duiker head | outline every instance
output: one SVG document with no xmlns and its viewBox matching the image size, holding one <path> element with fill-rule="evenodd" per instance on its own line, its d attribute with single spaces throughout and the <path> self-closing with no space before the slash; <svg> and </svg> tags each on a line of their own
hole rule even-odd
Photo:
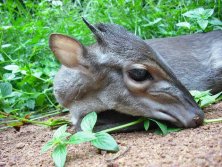
<svg viewBox="0 0 222 167">
<path fill-rule="evenodd" d="M 90 46 L 85 46 L 75 39 L 62 34 L 52 34 L 50 37 L 50 47 L 56 57 L 63 65 L 55 77 L 54 86 L 54 93 L 59 103 L 69 109 L 72 115 L 72 120 L 75 125 L 86 114 L 93 111 L 100 112 L 109 112 L 106 110 L 112 110 L 134 116 L 141 116 L 168 121 L 180 127 L 195 127 L 202 124 L 204 115 L 202 111 L 194 101 L 192 97 L 185 87 L 180 82 L 173 73 L 169 67 L 159 54 L 138 37 L 127 31 L 121 26 L 110 24 L 98 24 L 94 26 L 83 20 L 96 37 L 97 43 Z"/>
</svg>

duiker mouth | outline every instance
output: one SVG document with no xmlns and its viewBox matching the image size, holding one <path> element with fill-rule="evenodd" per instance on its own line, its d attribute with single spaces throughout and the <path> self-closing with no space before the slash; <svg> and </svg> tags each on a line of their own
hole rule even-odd
<svg viewBox="0 0 222 167">
<path fill-rule="evenodd" d="M 107 110 L 97 114 L 97 121 L 95 126 L 94 129 L 95 132 L 115 127 L 122 125 L 138 120 L 140 117 L 121 113 L 114 110 Z M 125 128 L 113 132 L 111 133 L 125 132 L 142 131 L 144 130 L 144 125 L 142 121 L 141 123 Z M 75 128 L 76 128 L 77 131 L 80 131 L 81 129 L 79 125 L 77 124 Z M 182 125 L 182 124 L 178 122 L 179 127 L 183 126 Z M 170 126 L 176 126 L 174 125 L 170 124 L 172 125 Z M 166 121 L 165 122 L 166 124 Z"/>
<path fill-rule="evenodd" d="M 99 131 L 110 128 L 114 127 L 128 123 L 129 123 L 136 120 L 140 118 L 140 117 L 121 113 L 114 110 L 106 110 L 97 114 L 97 122 L 95 126 L 94 131 Z M 122 129 L 114 132 L 126 132 L 139 131 L 144 129 L 143 124 L 144 123 L 139 123 L 139 124 Z M 77 130 L 79 130 L 78 127 Z"/>
<path fill-rule="evenodd" d="M 202 111 L 201 110 L 200 115 L 190 114 L 189 114 L 184 117 L 176 116 L 167 112 L 160 110 L 162 111 L 155 111 L 154 117 L 150 119 L 156 119 L 160 121 L 168 124 L 172 126 L 183 128 L 193 128 L 198 126 L 202 124 L 204 116 Z M 113 110 L 107 110 L 102 112 L 98 113 L 98 119 L 94 130 L 97 131 L 103 130 L 109 128 L 114 127 L 135 121 L 139 119 L 141 117 L 137 116 L 133 116 L 128 114 L 121 113 L 117 111 Z M 141 124 L 134 125 L 118 131 L 116 132 L 128 132 L 144 130 L 144 128 L 143 123 L 139 123 Z"/>
<path fill-rule="evenodd" d="M 175 112 L 170 112 L 162 110 L 160 111 L 155 112 L 154 117 L 155 118 L 159 118 L 161 120 L 166 120 L 172 124 L 178 127 L 185 128 L 193 128 L 198 126 L 202 124 L 203 122 L 204 115 L 202 111 L 203 110 L 192 112 L 185 112 L 188 114 L 182 115 L 173 113 Z"/>
</svg>

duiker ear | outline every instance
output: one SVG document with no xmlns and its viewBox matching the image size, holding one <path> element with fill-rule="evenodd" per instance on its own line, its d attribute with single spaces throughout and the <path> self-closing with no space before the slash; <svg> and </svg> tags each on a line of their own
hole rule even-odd
<svg viewBox="0 0 222 167">
<path fill-rule="evenodd" d="M 83 55 L 84 47 L 81 43 L 74 39 L 68 36 L 60 34 L 51 34 L 49 40 L 49 46 L 52 51 L 57 59 L 64 65 L 68 67 L 74 67 L 78 65 L 79 61 L 79 60 L 82 56 Z"/>
</svg>

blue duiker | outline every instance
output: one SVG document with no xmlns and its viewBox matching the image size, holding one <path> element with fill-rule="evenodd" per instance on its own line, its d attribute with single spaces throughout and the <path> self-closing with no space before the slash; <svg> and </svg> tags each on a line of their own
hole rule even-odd
<svg viewBox="0 0 222 167">
<path fill-rule="evenodd" d="M 120 123 L 126 121 L 132 117 L 147 117 L 161 120 L 169 122 L 179 127 L 190 128 L 197 127 L 203 123 L 204 113 L 198 106 L 193 99 L 188 90 L 206 90 L 210 89 L 215 93 L 222 90 L 222 31 L 214 31 L 207 33 L 201 33 L 170 38 L 143 40 L 118 25 L 110 24 L 102 24 L 92 25 L 84 19 L 82 19 L 95 36 L 97 42 L 90 46 L 85 46 L 75 39 L 65 35 L 59 34 L 51 34 L 49 41 L 49 45 L 56 58 L 61 62 L 62 66 L 58 73 L 56 74 L 54 82 L 54 93 L 57 100 L 61 105 L 69 109 L 72 116 L 72 121 L 78 130 L 80 120 L 88 113 L 94 111 L 102 114 L 102 127 L 109 127 Z"/>
</svg>

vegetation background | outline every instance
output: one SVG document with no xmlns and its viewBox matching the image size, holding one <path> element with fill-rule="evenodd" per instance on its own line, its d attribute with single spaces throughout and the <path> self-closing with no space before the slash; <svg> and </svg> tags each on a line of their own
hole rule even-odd
<svg viewBox="0 0 222 167">
<path fill-rule="evenodd" d="M 99 22 L 119 24 L 144 39 L 174 36 L 199 32 L 205 32 L 218 29 L 222 29 L 222 1 L 220 0 L 96 0 L 38 0 L 34 1 L 30 0 L 2 0 L 0 3 L 0 121 L 0 125 L 12 122 L 3 120 L 8 114 L 20 118 L 27 118 L 34 119 L 59 113 L 63 110 L 56 102 L 52 93 L 52 89 L 53 77 L 59 68 L 59 64 L 50 51 L 48 45 L 48 38 L 51 33 L 55 32 L 67 34 L 74 37 L 86 45 L 90 44 L 94 42 L 92 35 L 83 22 L 81 18 L 83 16 L 91 23 L 99 23 Z"/>
</svg>

